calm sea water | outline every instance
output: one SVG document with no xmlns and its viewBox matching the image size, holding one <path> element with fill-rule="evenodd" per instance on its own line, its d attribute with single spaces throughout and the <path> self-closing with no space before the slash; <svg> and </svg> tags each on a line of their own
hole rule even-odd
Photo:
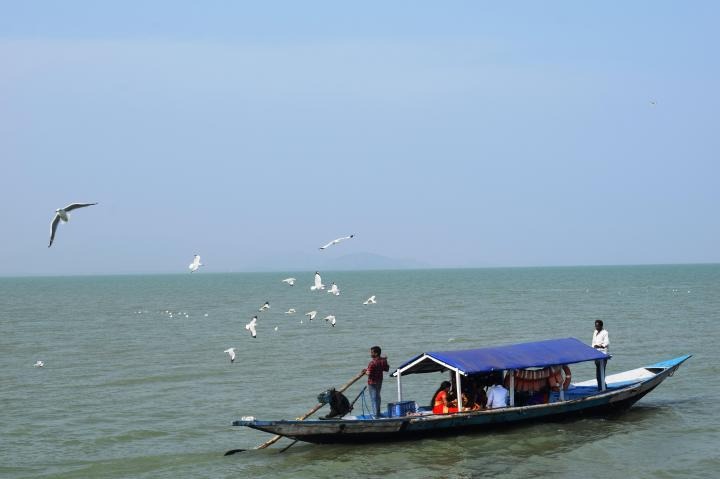
<svg viewBox="0 0 720 479">
<path fill-rule="evenodd" d="M 345 272 L 325 272 L 323 280 L 339 284 L 341 296 L 310 292 L 313 272 L 190 275 L 41 278 L 0 278 L 0 406 L 0 477 L 107 478 L 250 477 L 265 478 L 364 477 L 404 478 L 475 477 L 636 477 L 645 478 L 714 477 L 720 469 L 720 419 L 715 402 L 719 391 L 718 340 L 720 312 L 720 266 L 716 265 Z M 271 436 L 230 424 L 244 415 L 273 419 L 298 417 L 315 405 L 318 392 L 345 383 L 369 362 L 368 347 L 379 344 L 393 367 L 423 351 L 468 348 L 571 336 L 590 342 L 594 319 L 604 319 L 611 341 L 611 373 L 690 353 L 694 355 L 680 370 L 621 417 L 535 425 L 487 434 L 368 446 L 321 446 L 299 443 L 281 455 L 286 439 L 269 449 L 222 456 L 227 449 L 255 447 Z M 408 376 L 403 383 L 405 397 L 425 402 L 444 375 Z M 259 315 L 257 339 L 252 339 L 243 327 L 267 299 L 272 309 Z M 572 372 L 575 380 L 594 378 L 594 368 L 577 366 Z M 395 401 L 395 380 L 385 381 L 382 401 Z M 232 365 L 223 349 L 238 347 L 238 359 Z M 280 281 L 290 274 L 299 280 L 293 288 Z M 334 328 L 320 318 L 329 314 L 338 317 Z M 302 313 L 315 309 L 319 316 L 310 323 Z M 346 393 L 352 399 L 361 388 L 361 380 Z M 374 293 L 377 305 L 361 304 Z M 45 368 L 32 367 L 37 359 L 45 361 Z"/>
</svg>

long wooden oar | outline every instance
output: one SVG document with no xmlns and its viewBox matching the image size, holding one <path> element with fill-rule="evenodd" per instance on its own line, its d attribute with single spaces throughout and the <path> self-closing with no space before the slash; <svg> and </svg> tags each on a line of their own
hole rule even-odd
<svg viewBox="0 0 720 479">
<path fill-rule="evenodd" d="M 358 380 L 365 375 L 365 371 L 362 371 L 354 377 L 347 383 L 337 390 L 337 391 L 342 393 Z M 254 448 L 255 450 L 267 448 L 269 446 L 273 444 L 284 436 L 276 435 L 264 443 L 259 445 Z M 303 421 L 304 420 L 319 410 L 324 404 L 319 403 L 305 414 L 297 419 Z M 226 452 L 225 455 L 231 455 L 240 452 L 245 451 L 245 449 L 234 449 Z"/>
<path fill-rule="evenodd" d="M 350 404 L 350 410 L 351 412 L 355 403 L 360 397 L 364 392 L 366 390 L 367 386 L 365 386 Z M 280 451 L 280 453 L 284 452 L 291 447 L 300 440 L 296 439 L 291 443 Z"/>
</svg>

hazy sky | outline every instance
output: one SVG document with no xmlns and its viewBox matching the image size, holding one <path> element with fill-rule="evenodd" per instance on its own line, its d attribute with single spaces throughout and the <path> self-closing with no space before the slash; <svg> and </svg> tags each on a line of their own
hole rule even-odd
<svg viewBox="0 0 720 479">
<path fill-rule="evenodd" d="M 451 267 L 720 262 L 720 166 L 718 2 L 439 2 L 435 1 L 295 2 L 86 1 L 24 2 L 2 0 L 0 6 L 0 139 L 2 226 L 0 275 L 185 272 L 194 252 L 202 254 L 210 272 L 283 268 L 288 257 L 369 253 Z M 47 248 L 53 210 L 75 201 L 101 203 L 75 213 L 69 224 L 60 226 L 54 246 Z M 354 232 L 356 238 L 322 254 L 316 248 L 333 238 Z"/>
</svg>

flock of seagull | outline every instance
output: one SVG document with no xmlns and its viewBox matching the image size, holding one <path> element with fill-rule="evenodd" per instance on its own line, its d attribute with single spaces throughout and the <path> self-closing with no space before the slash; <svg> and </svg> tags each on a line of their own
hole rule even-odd
<svg viewBox="0 0 720 479">
<path fill-rule="evenodd" d="M 257 328 L 258 316 L 256 313 L 249 322 L 245 325 L 245 329 L 249 332 L 252 338 L 257 338 Z M 319 272 L 315 272 L 314 282 L 310 289 L 312 291 L 318 291 L 325 290 L 325 286 L 322 282 L 322 278 Z M 336 316 L 331 314 L 322 318 L 333 327 L 337 324 Z M 340 296 L 340 291 L 334 281 L 327 292 L 336 296 Z M 261 313 L 271 309 L 270 301 L 265 301 L 257 311 Z M 232 347 L 224 351 L 230 356 L 231 362 L 234 362 L 236 348 Z M 374 294 L 362 303 L 368 305 L 377 303 L 376 296 Z M 304 314 L 311 321 L 316 317 L 318 313 L 315 309 Z M 290 277 L 281 281 L 291 286 L 295 286 L 296 278 Z M 199 264 L 199 256 L 195 254 L 195 260 L 190 266 L 191 271 L 196 271 L 197 267 L 193 269 L 193 266 Z M 291 315 L 297 312 L 295 308 L 290 308 L 283 314 Z M 337 244 L 339 240 L 335 240 L 327 245 Z M 340 238 L 340 240 L 354 237 L 352 235 L 348 237 Z M 277 331 L 279 327 L 275 326 L 273 330 Z"/>
<path fill-rule="evenodd" d="M 314 277 L 313 283 L 310 287 L 310 291 L 322 291 L 326 289 L 326 285 L 322 281 L 320 273 L 316 271 Z M 257 330 L 258 316 L 256 313 L 249 322 L 245 325 L 245 329 L 249 332 L 252 338 L 257 338 Z M 334 239 L 318 249 L 322 250 L 354 237 L 354 235 L 350 235 Z M 335 296 L 340 296 L 340 290 L 334 281 L 326 291 Z M 235 361 L 237 348 L 231 347 L 223 351 L 229 355 L 231 364 Z M 194 261 L 189 265 L 192 272 L 196 271 L 201 264 L 199 255 L 195 255 Z M 335 315 L 330 314 L 322 318 L 334 328 L 337 322 Z M 280 281 L 293 287 L 298 280 L 293 277 L 289 277 Z M 264 312 L 271 308 L 269 301 L 265 301 L 258 310 L 258 314 Z M 368 305 L 377 303 L 376 296 L 374 294 L 362 303 Z M 304 314 L 311 321 L 316 317 L 318 313 L 315 309 Z M 283 314 L 290 315 L 297 313 L 295 308 L 290 308 Z M 278 326 L 274 326 L 274 330 L 278 331 Z"/>
<path fill-rule="evenodd" d="M 50 238 L 48 248 L 52 246 L 57 232 L 58 225 L 69 221 L 70 217 L 69 213 L 74 210 L 96 205 L 99 203 L 71 203 L 64 207 L 56 209 L 51 224 Z M 253 338 L 257 338 L 257 327 L 258 316 L 256 315 L 244 326 Z M 320 291 L 325 290 L 326 286 L 322 283 L 322 279 L 320 273 L 316 271 L 313 284 L 310 288 L 311 291 Z M 319 247 L 321 251 L 347 240 L 354 238 L 354 234 L 337 238 Z M 201 261 L 200 255 L 195 254 L 192 261 L 188 266 L 191 273 L 195 273 L 204 265 Z M 337 285 L 333 282 L 327 291 L 330 294 L 338 297 L 341 293 Z M 223 351 L 229 355 L 232 364 L 236 357 L 236 348 L 232 347 Z M 333 327 L 336 325 L 336 317 L 331 314 L 322 318 Z M 261 313 L 270 309 L 270 304 L 267 300 L 257 311 Z M 291 286 L 295 286 L 296 278 L 290 277 L 281 281 Z M 373 295 L 364 302 L 365 305 L 376 304 L 376 297 Z M 304 314 L 312 321 L 318 313 L 318 312 L 314 310 Z M 38 360 L 33 367 L 44 367 L 44 361 Z M 294 308 L 290 308 L 284 313 L 289 315 L 297 312 Z M 275 326 L 275 332 L 279 328 Z"/>
</svg>

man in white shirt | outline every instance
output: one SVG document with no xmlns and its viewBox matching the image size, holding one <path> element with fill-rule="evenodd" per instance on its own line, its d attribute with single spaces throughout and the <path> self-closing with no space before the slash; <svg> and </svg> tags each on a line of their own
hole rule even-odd
<svg viewBox="0 0 720 479">
<path fill-rule="evenodd" d="M 595 320 L 595 329 L 593 332 L 593 336 L 591 346 L 601 352 L 608 354 L 609 340 L 609 336 L 607 330 L 604 329 L 604 325 L 602 320 Z M 598 390 L 602 390 L 603 379 L 607 362 L 607 359 L 595 360 L 596 368 L 596 377 L 598 386 Z M 602 369 L 602 375 L 601 372 L 601 367 Z"/>
<path fill-rule="evenodd" d="M 487 409 L 491 409 L 507 407 L 508 403 L 508 390 L 500 384 L 496 382 L 493 386 L 488 389 L 487 395 L 488 397 L 486 405 Z"/>
</svg>

